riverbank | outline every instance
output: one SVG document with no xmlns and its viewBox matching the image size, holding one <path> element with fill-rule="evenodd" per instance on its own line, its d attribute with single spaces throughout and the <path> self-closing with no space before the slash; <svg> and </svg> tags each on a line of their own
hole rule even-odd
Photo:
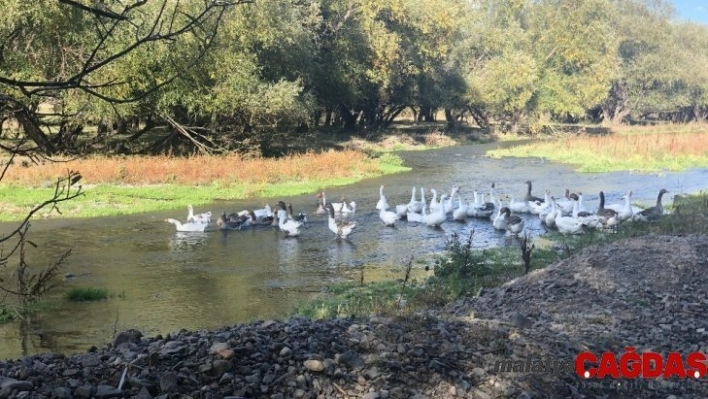
<svg viewBox="0 0 708 399">
<path fill-rule="evenodd" d="M 708 274 L 701 272 L 706 266 L 708 240 L 707 236 L 664 236 L 650 235 L 587 248 L 571 258 L 484 292 L 473 298 L 466 297 L 447 306 L 405 316 L 388 317 L 376 316 L 321 320 L 294 317 L 284 321 L 262 321 L 209 331 L 186 332 L 148 338 L 133 330 L 118 334 L 110 346 L 71 356 L 44 354 L 0 363 L 2 382 L 0 397 L 22 397 L 35 394 L 60 397 L 128 397 L 149 398 L 161 395 L 189 395 L 193 397 L 248 397 L 281 398 L 321 397 L 344 398 L 556 397 L 616 395 L 620 389 L 625 397 L 676 398 L 707 397 L 708 387 L 703 381 L 667 379 L 645 380 L 587 380 L 577 377 L 574 368 L 557 372 L 500 368 L 503 362 L 542 358 L 571 363 L 580 352 L 600 354 L 609 351 L 621 356 L 627 346 L 635 347 L 637 352 L 706 352 L 705 337 L 708 326 L 701 309 L 708 303 L 702 288 L 708 283 Z"/>
<path fill-rule="evenodd" d="M 9 169 L 0 188 L 0 204 L 3 208 L 0 221 L 21 220 L 33 206 L 53 196 L 55 177 L 65 175 L 67 169 L 81 171 L 84 195 L 61 205 L 62 215 L 47 210 L 38 216 L 46 218 L 65 217 L 91 217 L 129 214 L 170 209 L 183 208 L 190 204 L 197 206 L 221 200 L 231 200 L 255 197 L 282 197 L 314 192 L 323 188 L 351 184 L 364 179 L 409 170 L 398 156 L 386 153 L 378 156 L 370 156 L 355 150 L 317 152 L 274 159 L 243 159 L 237 155 L 221 156 L 200 156 L 188 158 L 164 157 L 93 157 L 66 162 L 27 166 L 16 165 Z"/>
<path fill-rule="evenodd" d="M 653 172 L 666 171 L 681 171 L 693 168 L 708 168 L 708 129 L 699 132 L 645 133 L 629 130 L 624 134 L 616 134 L 604 136 L 582 136 L 562 138 L 557 140 L 535 142 L 510 148 L 491 150 L 486 154 L 492 158 L 511 157 L 529 157 L 575 165 L 578 172 L 596 173 L 618 171 Z"/>
</svg>

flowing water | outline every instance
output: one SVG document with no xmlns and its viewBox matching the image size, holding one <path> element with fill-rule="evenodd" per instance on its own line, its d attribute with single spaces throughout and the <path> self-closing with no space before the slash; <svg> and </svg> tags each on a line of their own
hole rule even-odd
<svg viewBox="0 0 708 399">
<path fill-rule="evenodd" d="M 412 186 L 432 188 L 448 193 L 453 184 L 461 184 L 463 197 L 470 199 L 474 188 L 487 190 L 496 181 L 497 193 L 524 196 L 526 179 L 534 180 L 534 194 L 541 196 L 545 188 L 560 196 L 566 188 L 584 192 L 589 206 L 597 206 L 598 191 L 605 190 L 608 203 L 620 202 L 623 192 L 632 189 L 634 201 L 652 205 L 658 191 L 666 187 L 672 194 L 698 191 L 706 188 L 707 169 L 657 175 L 639 175 L 627 173 L 581 174 L 573 172 L 571 167 L 533 159 L 488 159 L 483 154 L 500 143 L 401 154 L 413 172 L 367 180 L 350 186 L 328 189 L 327 199 L 338 201 L 341 196 L 357 202 L 357 229 L 348 242 L 336 242 L 326 225 L 326 217 L 313 215 L 316 200 L 312 194 L 283 199 L 293 203 L 294 210 L 309 212 L 310 221 L 299 239 L 285 239 L 277 229 L 263 228 L 226 232 L 214 230 L 203 233 L 176 233 L 173 225 L 164 222 L 165 217 L 186 218 L 186 210 L 94 219 L 37 221 L 32 225 L 31 238 L 39 247 L 30 251 L 29 260 L 32 265 L 46 264 L 69 248 L 74 248 L 63 271 L 77 277 L 63 280 L 49 298 L 50 308 L 19 322 L 0 325 L 0 359 L 39 352 L 79 352 L 109 342 L 115 331 L 134 327 L 149 335 L 187 329 L 213 328 L 251 320 L 277 317 L 332 283 L 357 279 L 363 267 L 367 280 L 402 277 L 401 267 L 413 255 L 422 256 L 443 250 L 446 236 L 454 232 L 464 234 L 475 228 L 475 247 L 510 245 L 514 240 L 494 230 L 489 221 L 472 219 L 465 223 L 445 222 L 442 229 L 400 222 L 395 229 L 382 226 L 375 208 L 380 184 L 385 184 L 385 193 L 391 205 L 408 203 Z M 106 302 L 69 304 L 62 296 L 67 289 L 76 286 L 106 287 L 115 295 Z M 279 199 L 255 199 L 244 201 L 224 202 L 197 207 L 196 212 L 211 211 L 215 214 L 262 207 L 267 201 L 272 205 Z M 527 221 L 527 231 L 533 235 L 546 234 L 537 217 L 523 216 Z M 5 234 L 17 225 L 10 223 L 0 226 L 0 234 Z"/>
</svg>

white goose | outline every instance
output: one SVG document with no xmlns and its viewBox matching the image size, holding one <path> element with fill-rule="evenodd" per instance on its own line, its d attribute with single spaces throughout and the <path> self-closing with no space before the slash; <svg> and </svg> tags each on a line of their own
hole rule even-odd
<svg viewBox="0 0 708 399">
<path fill-rule="evenodd" d="M 631 204 L 632 191 L 631 190 L 623 195 L 624 204 L 615 204 L 607 205 L 606 208 L 613 210 L 617 212 L 617 216 L 620 222 L 633 218 L 634 210 Z"/>
<path fill-rule="evenodd" d="M 557 208 L 555 214 L 556 215 L 554 223 L 560 233 L 568 235 L 572 235 L 583 234 L 585 231 L 586 224 L 585 222 L 574 217 L 566 216 L 562 216 L 562 211 Z"/>
<path fill-rule="evenodd" d="M 410 223 L 426 223 L 426 217 L 428 214 L 426 211 L 427 204 L 423 209 L 421 213 L 409 212 L 407 214 L 407 221 Z"/>
<path fill-rule="evenodd" d="M 510 198 L 509 209 L 514 213 L 530 213 L 529 204 L 528 206 L 528 201 L 515 201 L 515 199 L 513 195 L 511 195 Z"/>
<path fill-rule="evenodd" d="M 599 218 L 594 214 L 590 212 L 580 210 L 580 200 L 574 202 L 574 206 L 571 215 L 574 219 L 584 224 L 584 227 L 597 228 L 600 223 Z"/>
<path fill-rule="evenodd" d="M 422 187 L 420 188 L 422 201 L 416 201 L 415 196 L 415 187 L 413 187 L 412 192 L 411 200 L 408 206 L 408 211 L 411 212 L 416 213 L 420 213 L 422 212 L 425 205 L 424 192 L 424 188 Z"/>
<path fill-rule="evenodd" d="M 434 212 L 438 210 L 438 208 L 440 205 L 437 201 L 437 190 L 435 189 L 430 189 L 431 193 L 432 191 L 433 196 L 430 201 L 430 203 L 428 207 L 430 211 L 430 212 Z"/>
<path fill-rule="evenodd" d="M 578 202 L 577 200 L 578 206 L 578 210 L 579 212 L 583 212 L 592 213 L 589 209 L 585 207 L 584 200 L 584 198 L 582 192 L 579 192 L 578 195 Z"/>
<path fill-rule="evenodd" d="M 342 214 L 346 214 L 355 213 L 356 209 L 356 202 L 352 201 L 348 203 L 343 199 L 341 203 L 333 203 L 335 202 L 330 203 L 336 213 Z M 322 207 L 326 208 L 328 204 L 326 200 L 326 196 L 324 190 L 317 196 L 321 198 L 322 203 Z"/>
<path fill-rule="evenodd" d="M 300 235 L 300 229 L 303 224 L 294 220 L 288 219 L 288 212 L 284 209 L 278 210 L 278 218 L 279 222 L 278 225 L 280 230 L 284 232 L 286 237 L 296 237 Z"/>
<path fill-rule="evenodd" d="M 196 222 L 188 222 L 184 223 L 172 218 L 168 218 L 164 221 L 174 224 L 177 232 L 204 232 L 208 225 L 208 223 Z"/>
<path fill-rule="evenodd" d="M 442 206 L 437 209 L 439 210 L 433 211 L 431 208 L 431 213 L 425 216 L 425 221 L 428 226 L 435 227 L 440 227 L 441 224 L 446 221 L 446 214 Z M 444 201 L 446 197 L 446 194 L 442 194 L 441 201 Z"/>
<path fill-rule="evenodd" d="M 381 209 L 379 212 L 379 216 L 384 225 L 392 227 L 395 226 L 395 222 L 399 220 L 400 219 L 400 215 L 396 212 L 389 211 L 385 209 Z"/>
<path fill-rule="evenodd" d="M 444 206 L 445 212 L 447 214 L 449 214 L 453 212 L 457 205 L 454 200 L 454 196 L 459 192 L 460 187 L 457 185 L 453 185 L 451 189 L 451 192 L 450 196 L 446 201 L 442 201 L 441 199 L 440 203 Z"/>
<path fill-rule="evenodd" d="M 551 197 L 550 202 L 551 200 L 551 208 L 550 212 L 546 215 L 544 220 L 541 220 L 549 227 L 555 227 L 555 221 L 557 212 L 562 212 L 562 211 L 557 205 L 555 198 Z"/>
<path fill-rule="evenodd" d="M 380 197 L 376 205 L 376 209 L 379 210 L 383 209 L 386 210 L 390 207 L 385 196 L 383 192 L 384 188 L 384 185 L 380 186 L 379 194 L 380 192 Z"/>
<path fill-rule="evenodd" d="M 504 216 L 501 212 L 503 205 L 501 200 L 498 200 L 497 205 L 498 203 L 498 208 L 495 215 L 494 215 L 492 220 L 493 224 L 493 227 L 498 230 L 506 230 L 506 220 Z"/>
<path fill-rule="evenodd" d="M 327 204 L 327 208 L 329 209 L 328 222 L 328 228 L 336 235 L 335 239 L 345 239 L 353 232 L 356 227 L 356 222 L 348 220 L 341 220 L 339 221 L 335 220 L 334 209 L 331 204 Z"/>
<path fill-rule="evenodd" d="M 425 196 L 425 191 L 423 187 L 421 187 L 421 197 L 422 201 L 418 203 L 422 203 L 421 209 L 421 213 L 411 212 L 410 209 L 407 215 L 407 219 L 409 223 L 425 223 L 427 214 L 426 210 L 427 206 Z"/>
<path fill-rule="evenodd" d="M 466 204 L 463 202 L 461 197 L 459 193 L 457 193 L 458 199 L 458 206 L 453 212 L 453 220 L 458 221 L 465 221 L 467 217 L 468 208 Z"/>
<path fill-rule="evenodd" d="M 531 214 L 540 215 L 546 208 L 549 202 L 550 190 L 546 190 L 544 195 L 544 199 L 541 201 L 528 201 L 529 205 L 530 211 Z"/>
<path fill-rule="evenodd" d="M 551 212 L 552 208 L 550 193 L 550 190 L 546 190 L 545 199 L 543 204 L 538 215 L 541 222 L 545 222 L 546 216 Z"/>
<path fill-rule="evenodd" d="M 556 199 L 556 206 L 561 210 L 562 214 L 568 216 L 572 214 L 573 208 L 576 201 L 571 195 L 569 189 L 565 189 L 565 197 L 560 199 Z M 574 197 L 577 197 L 577 195 L 573 194 Z"/>
<path fill-rule="evenodd" d="M 202 213 L 195 215 L 193 209 L 193 208 L 192 204 L 188 205 L 188 211 L 187 222 L 204 223 L 210 223 L 212 214 L 209 210 L 209 212 Z"/>
</svg>

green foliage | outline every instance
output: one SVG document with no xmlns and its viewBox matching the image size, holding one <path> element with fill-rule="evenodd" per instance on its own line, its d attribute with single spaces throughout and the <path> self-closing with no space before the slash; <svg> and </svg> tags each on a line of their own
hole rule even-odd
<svg viewBox="0 0 708 399">
<path fill-rule="evenodd" d="M 66 300 L 73 302 L 85 302 L 94 301 L 107 300 L 109 296 L 109 292 L 106 288 L 86 287 L 71 287 L 65 294 Z"/>
<path fill-rule="evenodd" d="M 4 43 L 0 66 L 0 78 L 53 82 L 79 73 L 88 61 L 113 60 L 85 78 L 101 95 L 128 99 L 169 81 L 162 89 L 133 102 L 121 103 L 103 101 L 87 90 L 69 89 L 27 97 L 11 84 L 0 83 L 0 92 L 34 107 L 47 100 L 56 106 L 58 120 L 75 124 L 166 117 L 225 138 L 219 142 L 238 142 L 256 134 L 278 130 L 291 133 L 326 113 L 330 124 L 346 127 L 386 125 L 400 110 L 410 106 L 430 117 L 440 108 L 463 110 L 472 105 L 486 117 L 539 126 L 554 121 L 585 118 L 587 112 L 611 122 L 665 112 L 681 112 L 685 119 L 704 120 L 708 111 L 708 26 L 675 21 L 667 0 L 428 0 L 303 1 L 275 0 L 229 7 L 224 14 L 209 13 L 198 27 L 172 40 L 151 40 L 116 58 L 111 57 L 134 44 L 137 36 L 147 35 L 154 26 L 162 34 L 174 26 L 183 26 L 210 2 L 168 2 L 152 1 L 127 13 L 128 22 L 117 24 L 103 42 L 96 30 L 109 29 L 91 14 L 54 0 L 30 2 L 7 0 L 0 16 L 0 42 Z M 118 2 L 100 4 L 113 13 L 123 8 Z M 217 28 L 218 34 L 212 38 L 207 34 Z"/>
</svg>

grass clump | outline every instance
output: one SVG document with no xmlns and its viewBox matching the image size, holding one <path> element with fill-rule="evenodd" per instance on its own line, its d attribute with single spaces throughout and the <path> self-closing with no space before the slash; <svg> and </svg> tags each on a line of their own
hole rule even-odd
<svg viewBox="0 0 708 399">
<path fill-rule="evenodd" d="M 648 134 L 618 134 L 603 136 L 593 136 L 585 135 L 557 140 L 536 142 L 505 149 L 490 150 L 487 155 L 494 158 L 509 157 L 539 157 L 558 162 L 578 165 L 577 171 L 584 172 L 634 171 L 651 172 L 664 170 L 679 171 L 697 167 L 708 167 L 708 131 L 701 132 Z"/>
<path fill-rule="evenodd" d="M 106 288 L 88 287 L 72 287 L 66 292 L 65 297 L 68 301 L 75 302 L 85 302 L 94 301 L 107 300 L 109 296 L 109 292 Z"/>
</svg>

